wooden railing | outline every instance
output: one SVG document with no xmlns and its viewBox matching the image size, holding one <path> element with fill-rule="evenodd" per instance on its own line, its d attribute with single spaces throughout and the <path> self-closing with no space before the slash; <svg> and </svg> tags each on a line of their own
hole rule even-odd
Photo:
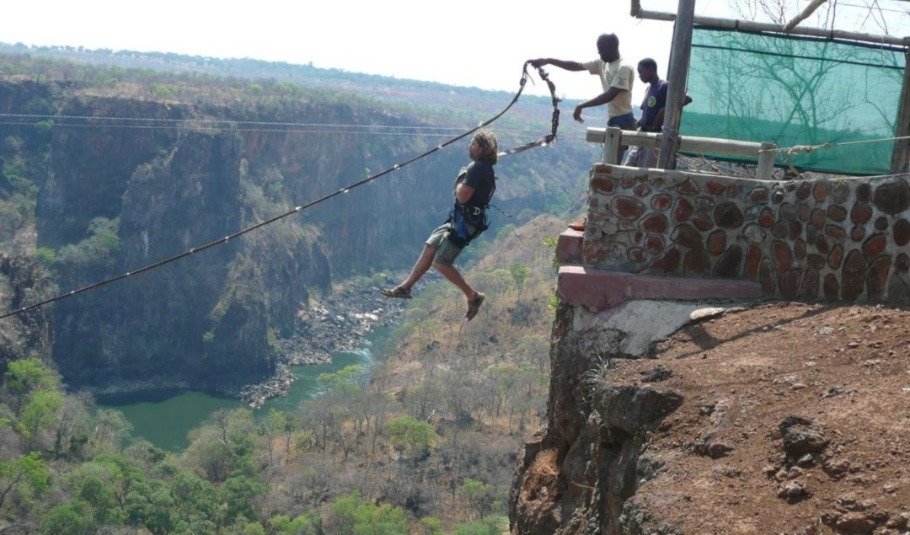
<svg viewBox="0 0 910 535">
<path fill-rule="evenodd" d="M 689 136 L 680 136 L 679 150 L 683 152 L 718 154 L 754 158 L 757 162 L 756 179 L 771 180 L 776 152 L 772 150 L 777 148 L 775 144 L 763 142 L 753 142 Z M 586 135 L 586 141 L 603 144 L 603 163 L 618 165 L 622 156 L 622 147 L 632 145 L 653 147 L 657 150 L 661 145 L 661 133 L 644 132 L 625 130 L 615 127 L 602 128 L 588 127 Z"/>
</svg>

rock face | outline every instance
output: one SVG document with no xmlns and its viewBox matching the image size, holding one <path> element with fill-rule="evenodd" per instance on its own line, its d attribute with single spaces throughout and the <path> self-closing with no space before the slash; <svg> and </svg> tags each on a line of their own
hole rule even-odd
<svg viewBox="0 0 910 535">
<path fill-rule="evenodd" d="M 558 309 L 553 331 L 551 351 L 551 378 L 547 428 L 536 440 L 526 445 L 525 458 L 517 473 L 510 498 L 510 515 L 514 534 L 623 533 L 620 520 L 625 502 L 635 494 L 637 485 L 659 467 L 640 455 L 642 444 L 650 430 L 682 403 L 682 396 L 659 385 L 668 377 L 666 369 L 654 369 L 645 385 L 616 384 L 611 381 L 610 371 L 616 359 L 640 358 L 642 345 L 649 345 L 641 339 L 651 328 L 647 319 L 638 327 L 591 317 L 582 309 L 563 304 Z M 679 311 L 679 317 L 689 318 L 687 311 Z M 621 311 L 611 317 L 621 317 L 625 312 Z"/>
<path fill-rule="evenodd" d="M 0 320 L 0 366 L 4 371 L 9 361 L 36 356 L 48 355 L 52 338 L 50 318 L 46 310 L 34 309 L 17 316 Z M 44 279 L 36 262 L 31 258 L 24 256 L 1 256 L 0 261 L 0 297 L 9 304 L 10 308 L 17 309 L 28 305 L 28 300 L 35 294 L 41 294 L 47 287 L 48 281 Z"/>
</svg>

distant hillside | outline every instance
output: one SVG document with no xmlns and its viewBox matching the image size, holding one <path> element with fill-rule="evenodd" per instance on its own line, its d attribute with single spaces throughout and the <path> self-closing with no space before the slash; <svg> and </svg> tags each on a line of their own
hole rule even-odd
<svg viewBox="0 0 910 535">
<path fill-rule="evenodd" d="M 271 62 L 247 58 L 239 59 L 227 59 L 154 52 L 116 51 L 106 49 L 90 50 L 79 47 L 32 47 L 20 44 L 0 43 L 0 54 L 38 55 L 57 60 L 124 69 L 136 69 L 175 73 L 264 80 L 302 85 L 306 87 L 353 93 L 365 97 L 404 102 L 414 105 L 442 106 L 448 109 L 486 113 L 509 102 L 514 92 L 482 90 L 478 88 L 455 86 L 438 83 L 367 74 L 281 62 Z M 505 122 L 543 119 L 546 125 L 550 115 L 542 114 L 540 108 L 548 109 L 552 106 L 549 97 L 524 95 L 512 114 L 504 118 Z M 520 66 L 508 66 L 515 69 L 515 91 L 519 90 Z"/>
</svg>

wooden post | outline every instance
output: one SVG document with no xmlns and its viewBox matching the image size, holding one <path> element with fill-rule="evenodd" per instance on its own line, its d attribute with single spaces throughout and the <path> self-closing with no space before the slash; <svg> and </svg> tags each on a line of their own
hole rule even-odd
<svg viewBox="0 0 910 535">
<path fill-rule="evenodd" d="M 769 149 L 776 149 L 777 145 L 767 142 L 762 142 L 760 151 L 758 155 L 758 163 L 756 173 L 756 178 L 763 180 L 770 180 L 773 172 L 776 154 L 777 153 Z"/>
<path fill-rule="evenodd" d="M 895 137 L 901 137 L 910 136 L 910 50 L 905 55 L 905 66 L 904 75 L 896 124 Z M 891 172 L 896 174 L 910 171 L 910 139 L 904 139 L 895 141 L 892 155 L 891 168 Z"/>
<path fill-rule="evenodd" d="M 678 132 L 683 104 L 686 93 L 693 27 L 695 0 L 679 0 L 678 9 L 674 31 L 671 52 L 671 61 L 668 77 L 668 92 L 666 104 L 664 125 L 662 131 L 664 135 L 661 144 L 657 167 L 665 169 L 675 169 L 676 159 L 676 151 L 678 147 Z"/>
<path fill-rule="evenodd" d="M 604 163 L 615 165 L 620 163 L 620 156 L 622 130 L 617 127 L 607 127 L 604 142 L 603 164 Z"/>
</svg>

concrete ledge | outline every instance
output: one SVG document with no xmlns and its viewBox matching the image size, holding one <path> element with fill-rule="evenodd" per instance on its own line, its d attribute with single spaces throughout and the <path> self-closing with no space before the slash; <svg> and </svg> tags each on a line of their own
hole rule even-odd
<svg viewBox="0 0 910 535">
<path fill-rule="evenodd" d="M 580 231 L 568 229 L 563 232 L 559 236 L 556 248 L 556 254 L 557 260 L 560 265 L 567 264 L 578 264 L 582 262 L 582 248 L 584 235 L 584 231 Z"/>
<path fill-rule="evenodd" d="M 600 311 L 615 307 L 627 301 L 664 299 L 669 300 L 695 300 L 728 298 L 733 299 L 751 299 L 764 297 L 759 283 L 739 280 L 688 278 L 651 276 L 598 270 L 575 265 L 559 267 L 557 290 L 561 298 L 573 306 L 583 306 L 594 311 Z"/>
</svg>

